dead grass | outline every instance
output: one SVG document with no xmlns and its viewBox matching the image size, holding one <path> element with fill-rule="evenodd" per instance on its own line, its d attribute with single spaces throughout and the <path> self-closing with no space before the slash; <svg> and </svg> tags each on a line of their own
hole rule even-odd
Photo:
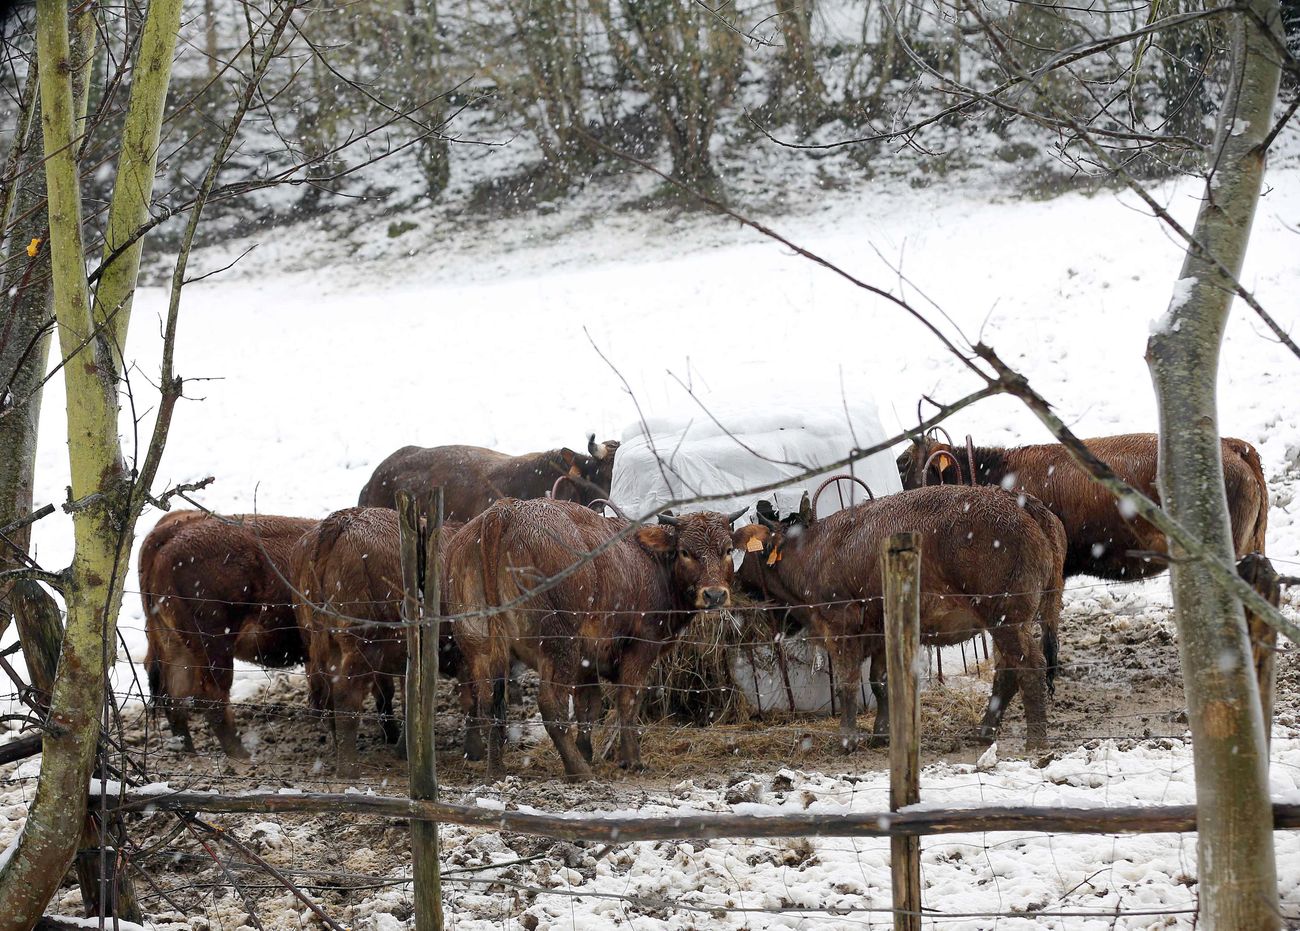
<svg viewBox="0 0 1300 931">
<path fill-rule="evenodd" d="M 747 721 L 755 712 L 731 676 L 730 650 L 750 644 L 771 642 L 784 614 L 771 609 L 778 606 L 735 593 L 733 607 L 724 612 L 712 612 L 696 618 L 678 645 L 660 657 L 654 668 L 643 709 L 643 718 L 648 721 L 671 720 L 703 727 Z"/>
</svg>

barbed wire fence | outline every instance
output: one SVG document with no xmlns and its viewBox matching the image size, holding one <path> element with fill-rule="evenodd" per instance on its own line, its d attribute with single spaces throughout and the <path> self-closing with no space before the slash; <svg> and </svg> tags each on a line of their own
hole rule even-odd
<svg viewBox="0 0 1300 931">
<path fill-rule="evenodd" d="M 673 926 L 752 926 L 792 919 L 810 927 L 915 927 L 965 921 L 976 927 L 1096 920 L 1116 926 L 1196 914 L 1192 849 L 1183 850 L 1183 834 L 1196 828 L 1192 804 L 1023 807 L 1052 784 L 1107 789 L 1135 775 L 1103 761 L 1121 743 L 1148 751 L 1147 780 L 1163 778 L 1178 802 L 1179 774 L 1190 766 L 1176 696 L 1168 708 L 1104 712 L 1095 731 L 1063 726 L 1054 749 L 1013 769 L 948 762 L 927 779 L 921 807 L 896 813 L 885 800 L 888 775 L 873 756 L 869 768 L 832 753 L 836 737 L 817 719 L 783 710 L 751 708 L 733 724 L 696 727 L 649 721 L 650 739 L 671 756 L 707 758 L 666 771 L 673 786 L 651 776 L 575 790 L 558 786 L 545 745 L 530 746 L 504 781 L 484 786 L 476 765 L 455 763 L 458 721 L 449 687 L 442 685 L 435 738 L 455 801 L 410 798 L 402 765 L 383 750 L 344 793 L 329 772 L 326 728 L 316 722 L 315 762 L 303 758 L 298 726 L 318 717 L 277 673 L 268 695 L 233 700 L 240 721 L 266 730 L 254 764 L 176 755 L 151 725 L 139 676 L 111 692 L 120 726 L 105 733 L 119 766 L 102 772 L 94 799 L 113 825 L 96 852 L 119 866 L 100 875 L 130 882 L 141 913 L 156 923 L 205 917 L 212 928 L 236 921 L 258 927 L 385 927 L 383 916 L 406 920 L 419 886 L 407 864 L 406 823 L 439 824 L 444 844 L 440 879 L 447 927 L 516 919 L 522 927 L 579 926 L 579 913 Z M 970 690 L 989 664 L 974 646 L 969 663 L 949 666 L 950 686 L 940 682 L 940 660 L 905 665 L 913 674 L 888 677 L 900 691 L 928 680 L 926 729 L 893 725 L 892 747 L 915 754 L 950 753 L 953 745 L 930 730 L 947 713 L 955 733 L 972 723 L 933 703 L 936 694 Z M 997 901 L 997 908 L 959 908 L 896 900 L 891 880 L 900 868 L 879 839 L 920 838 L 921 878 L 966 869 L 975 901 Z M 1179 836 L 1172 846 L 1185 865 L 1182 897 L 1153 904 L 1120 874 L 1142 855 L 1125 851 L 1149 832 Z M 1112 836 L 1112 856 L 1078 879 L 1069 854 L 1055 852 L 1082 832 Z M 1023 880 L 1004 861 L 1042 853 L 1038 872 L 1058 874 L 1059 892 L 1023 899 Z M 1070 656 L 1060 663 L 1061 681 L 1086 684 L 1114 660 Z M 786 630 L 727 643 L 734 655 L 759 648 L 779 655 Z M 23 763 L 0 783 L 0 791 L 24 797 L 37 775 Z M 775 622 L 791 606 L 756 603 L 736 610 Z M 1300 827 L 1300 806 L 1277 805 L 1278 828 Z M 401 631 L 436 629 L 442 618 L 407 615 Z M 718 641 L 687 633 L 677 650 L 718 648 Z M 701 688 L 668 682 L 656 688 L 699 700 Z M 1004 746 L 1025 736 L 1013 719 L 999 735 Z M 786 761 L 771 775 L 745 769 L 773 759 Z M 33 700 L 24 687 L 2 697 L 9 704 Z M 1300 772 L 1300 763 L 1281 754 L 1272 765 Z M 287 738 L 290 759 L 277 763 L 277 738 Z M 1103 767 L 1061 744 L 1097 752 Z M 1066 586 L 1081 594 L 1108 587 L 1089 583 Z M 783 890 L 774 895 L 762 880 L 779 878 Z M 778 749 L 752 753 L 758 738 Z M 331 839 L 362 846 L 332 851 Z M 736 683 L 719 681 L 706 687 L 734 691 Z"/>
</svg>

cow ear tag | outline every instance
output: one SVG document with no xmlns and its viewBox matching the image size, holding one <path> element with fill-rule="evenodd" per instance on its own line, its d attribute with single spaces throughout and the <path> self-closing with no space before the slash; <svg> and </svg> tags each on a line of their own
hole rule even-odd
<svg viewBox="0 0 1300 931">
<path fill-rule="evenodd" d="M 764 546 L 763 542 L 755 537 L 750 537 L 747 541 L 745 547 L 745 552 L 759 552 L 763 550 Z"/>
<path fill-rule="evenodd" d="M 782 559 L 781 550 L 780 545 L 774 545 L 766 561 L 766 563 L 769 567 L 774 565 Z"/>
<path fill-rule="evenodd" d="M 951 465 L 955 464 L 955 460 L 950 456 L 945 453 L 940 453 L 936 458 L 936 463 L 940 471 L 941 472 L 947 470 Z"/>
</svg>

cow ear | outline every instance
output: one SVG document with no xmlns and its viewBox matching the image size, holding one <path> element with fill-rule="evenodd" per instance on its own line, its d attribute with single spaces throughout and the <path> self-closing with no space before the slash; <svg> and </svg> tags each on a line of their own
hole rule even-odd
<svg viewBox="0 0 1300 931">
<path fill-rule="evenodd" d="M 560 454 L 563 461 L 566 466 L 571 467 L 575 465 L 577 454 L 571 449 L 565 447 L 560 450 Z"/>
<path fill-rule="evenodd" d="M 653 554 L 661 556 L 671 554 L 676 549 L 676 534 L 670 526 L 662 525 L 646 525 L 638 528 L 634 536 L 640 544 Z"/>
<path fill-rule="evenodd" d="M 733 544 L 736 549 L 744 553 L 763 551 L 771 538 L 771 531 L 760 523 L 746 525 L 733 533 Z"/>
</svg>

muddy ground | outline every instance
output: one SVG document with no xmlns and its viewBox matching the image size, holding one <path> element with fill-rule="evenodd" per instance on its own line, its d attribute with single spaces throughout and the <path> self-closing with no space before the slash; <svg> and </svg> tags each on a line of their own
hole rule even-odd
<svg viewBox="0 0 1300 931">
<path fill-rule="evenodd" d="M 835 774 L 887 769 L 886 750 L 863 749 L 848 757 L 840 749 L 833 720 L 778 713 L 704 728 L 663 721 L 648 724 L 642 742 L 648 773 L 627 774 L 609 762 L 599 762 L 595 781 L 578 787 L 562 782 L 559 761 L 539 724 L 524 722 L 537 714 L 525 679 L 523 706 L 511 706 L 517 740 L 507 748 L 507 780 L 486 788 L 481 766 L 460 757 L 460 721 L 451 684 L 443 684 L 437 734 L 438 768 L 444 800 L 474 803 L 482 794 L 554 811 L 634 809 L 651 794 L 669 792 L 679 784 L 722 791 L 748 773 L 767 780 L 782 767 Z M 1141 586 L 1092 586 L 1071 594 L 1062 624 L 1060 677 L 1049 713 L 1050 747 L 1039 758 L 1111 738 L 1124 745 L 1186 736 L 1177 646 L 1163 585 L 1158 596 Z M 400 796 L 406 785 L 406 764 L 382 743 L 374 720 L 362 724 L 362 777 L 341 783 L 333 778 L 333 753 L 326 726 L 307 709 L 301 674 L 267 673 L 265 686 L 237 707 L 238 723 L 254 753 L 250 762 L 227 761 L 201 721 L 194 722 L 197 753 L 183 752 L 158 721 L 137 705 L 124 712 L 125 734 L 133 759 L 155 781 L 166 781 L 173 789 L 342 791 L 351 789 Z M 257 852 L 288 871 L 333 915 L 351 916 L 377 931 L 394 931 L 381 915 L 402 922 L 409 914 L 409 888 L 392 880 L 410 865 L 406 823 L 324 814 L 320 816 L 212 816 Z M 237 866 L 233 854 L 220 869 L 193 831 L 167 838 L 178 824 L 172 816 L 130 815 L 128 829 L 137 850 L 161 845 L 136 861 L 149 878 L 135 883 L 146 915 L 161 921 L 184 921 L 190 928 L 256 928 L 247 917 L 250 902 L 266 929 L 315 923 L 311 913 L 267 876 Z M 949 659 L 944 683 L 931 682 L 922 695 L 923 762 L 972 763 L 985 749 L 967 739 L 987 700 L 988 664 L 975 664 L 973 647 L 965 671 Z M 516 837 L 508 849 L 531 862 L 581 867 L 593 857 L 582 846 Z M 1276 720 L 1288 727 L 1300 717 L 1300 663 L 1290 651 L 1280 656 Z M 495 841 L 457 830 L 447 834 L 443 865 L 452 870 L 485 862 Z M 998 752 L 1003 759 L 1023 754 L 1023 715 L 1017 700 L 1006 718 Z M 32 784 L 28 767 L 0 769 L 10 787 Z M 81 897 L 71 883 L 59 904 L 64 914 L 74 913 Z M 242 894 L 232 891 L 232 878 L 242 886 Z M 869 728 L 872 711 L 860 723 Z"/>
</svg>

